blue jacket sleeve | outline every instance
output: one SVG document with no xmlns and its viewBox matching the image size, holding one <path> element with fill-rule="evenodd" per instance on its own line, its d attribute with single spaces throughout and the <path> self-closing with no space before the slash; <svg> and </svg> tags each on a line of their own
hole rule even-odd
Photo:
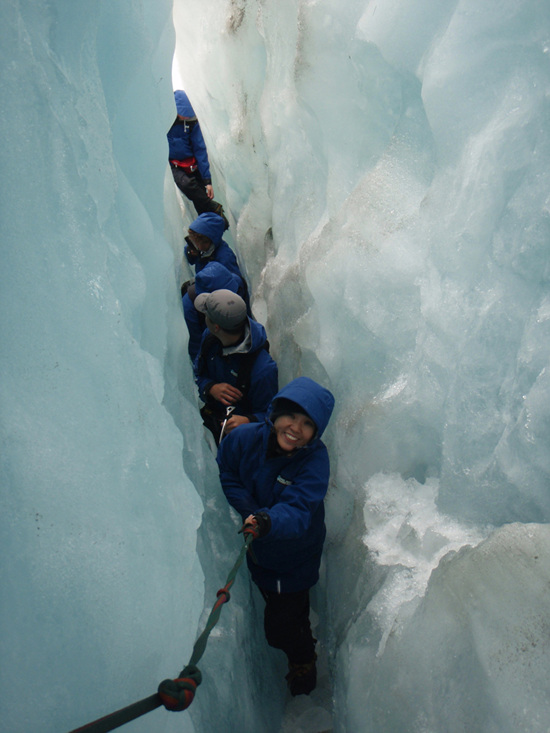
<svg viewBox="0 0 550 733">
<path fill-rule="evenodd" d="M 252 493 L 252 479 L 246 480 L 241 473 L 242 466 L 247 464 L 241 439 L 244 434 L 246 436 L 249 426 L 245 425 L 227 435 L 220 444 L 216 459 L 218 464 L 222 489 L 229 503 L 241 516 L 243 520 L 248 516 L 257 512 L 259 507 Z"/>
<path fill-rule="evenodd" d="M 202 133 L 199 122 L 193 126 L 191 133 L 191 143 L 194 155 L 197 161 L 200 174 L 205 184 L 211 184 L 211 175 L 206 145 Z"/>
<path fill-rule="evenodd" d="M 194 362 L 199 352 L 203 334 L 205 329 L 204 320 L 195 308 L 187 292 L 182 299 L 183 312 L 189 335 L 188 350 L 192 362 Z"/>
<path fill-rule="evenodd" d="M 198 349 L 198 351 L 193 363 L 193 369 L 196 383 L 199 391 L 199 395 L 202 401 L 206 403 L 207 399 L 206 390 L 215 382 L 212 378 L 206 375 L 201 368 L 201 361 L 200 356 L 204 339 L 208 336 L 208 329 L 205 329 L 202 335 Z"/>
<path fill-rule="evenodd" d="M 215 260 L 227 268 L 232 273 L 236 275 L 244 282 L 244 278 L 238 264 L 236 257 L 234 253 L 223 239 L 216 249 L 215 256 Z"/>
</svg>

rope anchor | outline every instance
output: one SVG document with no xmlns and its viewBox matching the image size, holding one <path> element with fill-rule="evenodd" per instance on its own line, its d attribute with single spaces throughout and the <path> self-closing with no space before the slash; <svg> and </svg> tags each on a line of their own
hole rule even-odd
<svg viewBox="0 0 550 733">
<path fill-rule="evenodd" d="M 194 645 L 190 661 L 176 679 L 166 679 L 159 684 L 157 693 L 122 709 L 79 728 L 73 730 L 69 733 L 107 733 L 163 705 L 167 710 L 175 712 L 187 709 L 194 699 L 196 691 L 202 680 L 202 674 L 196 665 L 203 654 L 205 650 L 209 634 L 219 619 L 223 605 L 230 600 L 229 590 L 233 584 L 253 537 L 246 535 L 244 544 L 234 565 L 227 578 L 225 586 L 217 592 L 217 600 L 210 613 L 205 628 L 196 641 Z"/>
</svg>

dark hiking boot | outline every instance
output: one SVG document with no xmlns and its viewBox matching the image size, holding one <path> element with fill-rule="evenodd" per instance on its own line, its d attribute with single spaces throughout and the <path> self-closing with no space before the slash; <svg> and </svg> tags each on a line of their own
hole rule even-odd
<svg viewBox="0 0 550 733">
<path fill-rule="evenodd" d="M 222 205 L 220 204 L 219 203 L 215 210 L 215 214 L 216 213 L 220 216 L 221 216 L 224 221 L 224 231 L 225 231 L 230 228 L 229 227 L 229 222 L 226 216 Z"/>
<path fill-rule="evenodd" d="M 286 676 L 287 683 L 292 696 L 304 694 L 309 695 L 315 689 L 317 676 L 316 669 L 316 662 L 317 656 L 315 653 L 313 657 L 309 662 L 303 663 L 293 663 L 289 662 L 289 672 Z"/>
</svg>

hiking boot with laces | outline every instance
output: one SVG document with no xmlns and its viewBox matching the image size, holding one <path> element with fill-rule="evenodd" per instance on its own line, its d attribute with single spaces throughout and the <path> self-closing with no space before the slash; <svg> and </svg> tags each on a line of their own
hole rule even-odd
<svg viewBox="0 0 550 733">
<path fill-rule="evenodd" d="M 317 656 L 315 652 L 313 657 L 309 662 L 303 663 L 293 663 L 289 662 L 289 672 L 286 676 L 287 683 L 291 693 L 294 696 L 302 694 L 308 695 L 316 688 L 316 662 Z"/>
</svg>

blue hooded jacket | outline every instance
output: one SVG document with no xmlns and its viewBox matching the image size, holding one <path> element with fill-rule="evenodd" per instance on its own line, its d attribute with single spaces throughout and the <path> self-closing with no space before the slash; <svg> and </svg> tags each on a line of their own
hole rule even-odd
<svg viewBox="0 0 550 733">
<path fill-rule="evenodd" d="M 211 254 L 201 253 L 197 256 L 190 253 L 188 245 L 185 246 L 184 252 L 189 264 L 195 267 L 195 272 L 196 276 L 209 262 L 218 262 L 225 266 L 229 271 L 238 276 L 244 281 L 234 253 L 222 238 L 225 228 L 225 222 L 222 217 L 213 212 L 205 212 L 201 214 L 191 223 L 189 228 L 195 232 L 207 236 L 213 243 L 215 249 Z"/>
<path fill-rule="evenodd" d="M 177 112 L 182 117 L 191 119 L 197 117 L 186 92 L 183 90 L 174 90 L 174 96 Z"/>
<path fill-rule="evenodd" d="M 183 117 L 196 119 L 185 120 L 176 119 L 167 134 L 169 149 L 169 160 L 182 160 L 194 156 L 197 161 L 199 173 L 205 184 L 211 184 L 211 175 L 206 145 L 198 122 L 195 113 L 186 93 L 182 90 L 176 90 L 174 94 L 178 114 Z"/>
<path fill-rule="evenodd" d="M 241 278 L 230 271 L 224 266 L 218 262 L 213 261 L 207 263 L 197 274 L 194 282 L 196 295 L 206 292 L 210 293 L 219 289 L 227 289 L 239 294 L 246 301 L 247 290 Z M 185 319 L 189 333 L 188 351 L 192 361 L 194 362 L 199 352 L 202 336 L 205 329 L 205 317 L 195 307 L 189 295 L 186 292 L 182 299 L 182 303 Z"/>
<path fill-rule="evenodd" d="M 252 422 L 264 420 L 271 402 L 278 389 L 278 368 L 276 363 L 264 347 L 267 341 L 264 326 L 248 316 L 248 324 L 250 329 L 251 343 L 248 353 L 257 353 L 250 374 L 248 391 L 243 400 L 235 404 L 234 415 L 246 415 Z M 210 332 L 206 328 L 202 337 L 199 353 L 193 366 L 200 396 L 204 402 L 208 402 L 207 391 L 212 384 L 224 382 L 236 386 L 243 355 L 241 352 L 223 356 L 221 343 L 216 337 L 206 344 L 207 348 L 202 348 Z"/>
<path fill-rule="evenodd" d="M 307 377 L 299 377 L 280 390 L 274 399 L 270 411 L 270 415 L 279 398 L 289 399 L 301 406 L 316 424 L 317 430 L 312 440 L 304 447 L 290 454 L 268 453 L 268 446 L 273 439 L 273 425 L 269 419 L 262 424 L 248 424 L 240 426 L 227 435 L 220 444 L 217 456 L 222 488 L 230 504 L 244 519 L 251 514 L 266 512 L 271 520 L 271 529 L 266 536 L 254 541 L 247 556 L 249 568 L 256 584 L 266 590 L 281 592 L 294 592 L 312 587 L 318 580 L 321 555 L 326 532 L 324 522 L 324 498 L 327 492 L 330 470 L 328 452 L 321 438 L 330 418 L 334 405 L 334 398 L 329 391 Z"/>
</svg>

